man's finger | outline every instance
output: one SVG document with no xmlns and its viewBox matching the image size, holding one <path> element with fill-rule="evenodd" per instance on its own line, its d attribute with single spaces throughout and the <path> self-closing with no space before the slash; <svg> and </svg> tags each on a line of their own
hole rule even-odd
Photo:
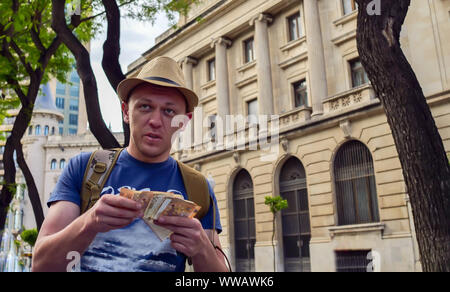
<svg viewBox="0 0 450 292">
<path fill-rule="evenodd" d="M 115 206 L 112 206 L 108 204 L 106 204 L 102 206 L 101 210 L 97 211 L 106 216 L 111 217 L 127 219 L 132 219 L 140 216 L 140 211 L 138 210 L 132 210 L 123 208 L 119 208 Z"/>
<path fill-rule="evenodd" d="M 111 206 L 119 208 L 128 209 L 137 211 L 141 209 L 142 208 L 142 204 L 130 199 L 116 195 L 105 195 L 101 197 L 105 203 Z"/>
<path fill-rule="evenodd" d="M 171 216 L 162 216 L 156 221 L 159 223 L 166 225 L 173 225 L 182 227 L 191 228 L 201 227 L 201 224 L 199 220 L 194 218 L 195 219 L 187 218 L 189 217 Z"/>
</svg>

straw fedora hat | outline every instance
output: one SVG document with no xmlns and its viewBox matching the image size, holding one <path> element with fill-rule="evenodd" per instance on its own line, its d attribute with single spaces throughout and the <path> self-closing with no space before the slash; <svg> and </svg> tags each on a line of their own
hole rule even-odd
<svg viewBox="0 0 450 292">
<path fill-rule="evenodd" d="M 186 87 L 184 77 L 180 67 L 179 66 L 176 61 L 168 57 L 161 56 L 153 59 L 144 66 L 136 78 L 128 78 L 119 83 L 117 90 L 118 95 L 121 100 L 125 102 L 127 101 L 132 90 L 137 86 L 144 83 L 148 83 L 161 86 L 175 88 L 185 97 L 187 104 L 187 113 L 194 112 L 194 108 L 198 105 L 198 96 L 191 90 Z"/>
</svg>

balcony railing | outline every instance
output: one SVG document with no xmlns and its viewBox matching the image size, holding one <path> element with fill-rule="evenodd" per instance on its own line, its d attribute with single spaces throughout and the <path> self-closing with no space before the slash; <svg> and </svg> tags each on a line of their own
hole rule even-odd
<svg viewBox="0 0 450 292">
<path fill-rule="evenodd" d="M 375 92 L 370 84 L 367 84 L 360 86 L 339 94 L 323 100 L 324 114 L 328 114 L 346 110 L 354 108 L 361 105 L 365 103 L 370 103 L 375 97 Z"/>
</svg>

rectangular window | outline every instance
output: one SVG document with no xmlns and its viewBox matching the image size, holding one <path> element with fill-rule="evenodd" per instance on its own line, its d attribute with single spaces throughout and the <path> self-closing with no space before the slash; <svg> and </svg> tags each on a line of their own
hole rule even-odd
<svg viewBox="0 0 450 292">
<path fill-rule="evenodd" d="M 64 109 L 65 103 L 65 99 L 61 97 L 56 97 L 55 103 L 57 108 L 60 109 Z"/>
<path fill-rule="evenodd" d="M 66 93 L 66 85 L 64 84 L 60 84 L 62 83 L 57 82 L 56 90 L 56 94 L 61 95 L 65 95 Z"/>
<path fill-rule="evenodd" d="M 70 96 L 75 97 L 79 97 L 79 85 L 72 85 L 70 88 Z"/>
<path fill-rule="evenodd" d="M 350 14 L 358 8 L 357 4 L 355 0 L 342 0 L 342 3 L 344 15 Z"/>
<path fill-rule="evenodd" d="M 70 99 L 70 110 L 73 111 L 78 111 L 78 100 L 72 99 Z"/>
<path fill-rule="evenodd" d="M 70 81 L 73 83 L 78 83 L 79 85 L 80 81 L 79 77 L 76 71 L 74 71 L 76 70 L 72 71 L 70 77 Z"/>
<path fill-rule="evenodd" d="M 63 135 L 63 127 L 60 127 L 59 130 L 59 135 Z"/>
<path fill-rule="evenodd" d="M 77 125 L 78 123 L 78 115 L 72 114 L 70 114 L 69 117 L 69 124 L 72 125 Z"/>
<path fill-rule="evenodd" d="M 248 102 L 247 101 L 247 106 L 248 120 L 249 124 L 257 124 L 258 122 L 258 101 L 259 100 L 255 99 Z"/>
<path fill-rule="evenodd" d="M 309 105 L 308 104 L 308 100 L 307 89 L 306 80 L 302 80 L 293 84 L 294 94 L 295 104 L 295 108 L 296 108 Z"/>
<path fill-rule="evenodd" d="M 216 140 L 217 132 L 216 123 L 216 119 L 217 115 L 213 114 L 215 115 L 212 115 L 208 116 L 208 120 L 209 132 L 211 140 L 211 142 L 215 142 Z"/>
<path fill-rule="evenodd" d="M 362 65 L 362 64 L 359 58 L 349 62 L 351 70 L 352 78 L 352 84 L 353 88 L 363 85 L 369 82 L 369 80 L 366 72 Z"/>
<path fill-rule="evenodd" d="M 77 133 L 77 129 L 75 128 L 69 128 L 68 132 L 70 136 L 71 135 L 76 135 Z"/>
<path fill-rule="evenodd" d="M 336 251 L 336 266 L 337 272 L 367 272 L 369 264 L 372 262 L 368 258 L 368 254 L 372 251 L 368 250 L 354 250 L 352 251 Z"/>
<path fill-rule="evenodd" d="M 300 38 L 302 34 L 301 25 L 300 13 L 297 13 L 293 15 L 289 17 L 288 17 L 289 37 L 289 41 L 293 41 L 298 39 Z"/>
<path fill-rule="evenodd" d="M 212 59 L 208 61 L 208 81 L 211 81 L 216 79 L 215 64 L 215 59 Z"/>
<path fill-rule="evenodd" d="M 245 63 L 247 63 L 251 62 L 255 59 L 254 56 L 254 40 L 255 39 L 251 38 L 245 41 L 244 42 L 244 53 Z"/>
</svg>

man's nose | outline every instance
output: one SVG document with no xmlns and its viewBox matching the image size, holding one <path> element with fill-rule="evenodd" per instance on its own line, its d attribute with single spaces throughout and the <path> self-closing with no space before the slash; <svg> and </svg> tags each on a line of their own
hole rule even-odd
<svg viewBox="0 0 450 292">
<path fill-rule="evenodd" d="M 162 126 L 162 114 L 160 109 L 156 109 L 156 110 L 152 112 L 149 122 L 150 126 L 154 128 L 158 128 Z"/>
</svg>

